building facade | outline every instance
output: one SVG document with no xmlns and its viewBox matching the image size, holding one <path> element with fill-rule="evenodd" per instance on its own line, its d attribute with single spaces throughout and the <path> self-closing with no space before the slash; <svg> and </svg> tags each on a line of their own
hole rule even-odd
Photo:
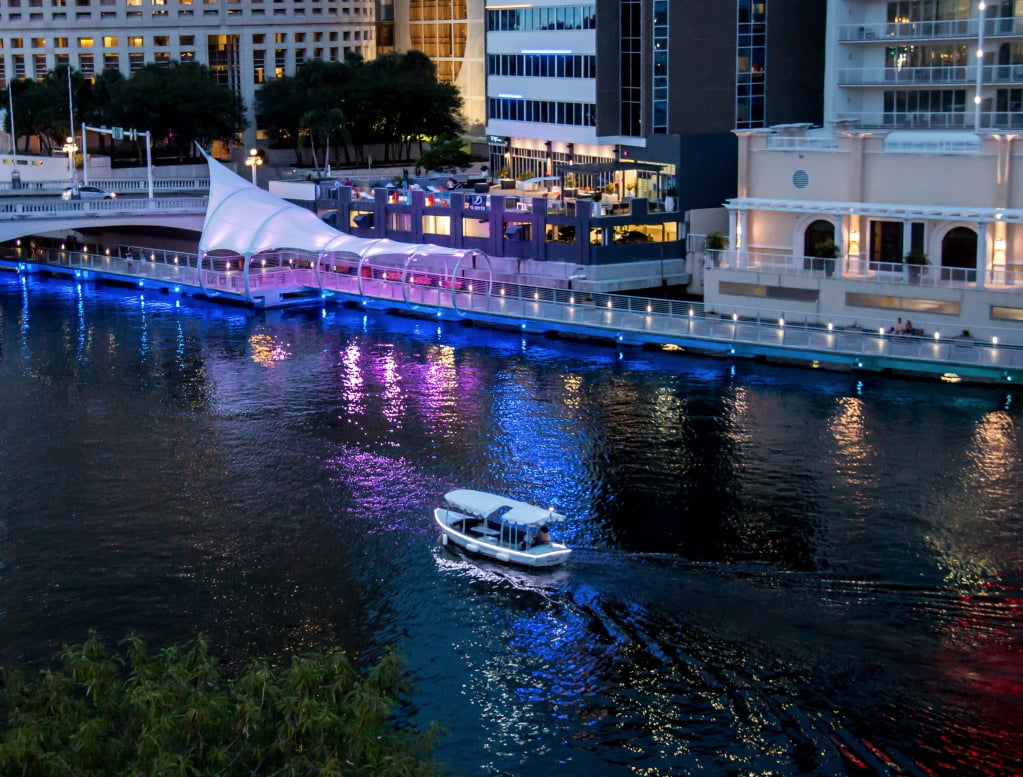
<svg viewBox="0 0 1023 777">
<path fill-rule="evenodd" d="M 1023 127 L 1023 5 L 1015 0 L 828 0 L 828 17 L 827 118 L 832 121 L 851 121 L 868 128 L 1003 129 Z"/>
<path fill-rule="evenodd" d="M 733 0 L 721 3 L 701 3 L 688 0 L 543 0 L 526 5 L 496 1 L 486 5 L 487 64 L 487 128 L 492 166 L 515 177 L 565 175 L 571 171 L 581 185 L 613 187 L 617 196 L 632 194 L 658 200 L 674 189 L 681 210 L 716 206 L 735 192 L 735 139 L 730 130 L 822 116 L 824 8 L 788 0 Z"/>
<path fill-rule="evenodd" d="M 5 88 L 10 79 L 43 79 L 48 71 L 65 64 L 89 79 L 110 68 L 128 76 L 148 63 L 175 62 L 200 62 L 208 67 L 219 82 L 242 96 L 250 119 L 249 143 L 255 138 L 254 105 L 256 91 L 269 79 L 293 75 L 306 60 L 340 61 L 352 53 L 370 60 L 376 56 L 376 9 L 372 0 L 145 0 L 0 0 L 0 87 Z"/>
</svg>

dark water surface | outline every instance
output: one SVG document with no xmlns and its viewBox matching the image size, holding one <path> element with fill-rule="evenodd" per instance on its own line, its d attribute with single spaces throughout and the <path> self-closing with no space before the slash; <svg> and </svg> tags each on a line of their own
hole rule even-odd
<svg viewBox="0 0 1023 777">
<path fill-rule="evenodd" d="M 78 289 L 68 281 L 0 277 L 0 664 L 39 667 L 62 642 L 83 640 L 91 628 L 112 641 L 135 629 L 157 646 L 207 632 L 226 663 L 338 644 L 367 662 L 391 644 L 403 650 L 418 687 L 409 716 L 449 727 L 437 753 L 453 773 L 472 775 L 1012 775 L 1023 771 L 1023 453 L 1019 397 L 998 389 L 944 386 L 646 353 L 335 307 L 266 315 L 129 289 Z M 559 536 L 578 549 L 565 569 L 531 574 L 467 559 L 439 545 L 429 511 L 453 486 L 494 490 L 559 509 L 573 518 Z"/>
</svg>

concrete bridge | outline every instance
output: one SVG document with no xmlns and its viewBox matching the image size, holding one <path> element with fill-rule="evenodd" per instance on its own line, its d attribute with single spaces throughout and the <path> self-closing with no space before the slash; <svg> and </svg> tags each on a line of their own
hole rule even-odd
<svg viewBox="0 0 1023 777">
<path fill-rule="evenodd" d="M 33 235 L 103 226 L 158 226 L 201 232 L 207 207 L 207 197 L 200 196 L 125 197 L 107 200 L 62 200 L 57 194 L 49 198 L 35 197 L 7 197 L 0 199 L 0 243 Z"/>
</svg>

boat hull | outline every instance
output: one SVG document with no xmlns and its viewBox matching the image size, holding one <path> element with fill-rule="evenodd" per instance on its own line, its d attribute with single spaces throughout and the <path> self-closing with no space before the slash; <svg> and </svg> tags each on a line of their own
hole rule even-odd
<svg viewBox="0 0 1023 777">
<path fill-rule="evenodd" d="M 527 567 L 539 568 L 556 566 L 565 562 L 572 551 L 563 545 L 556 543 L 550 543 L 527 548 L 511 547 L 509 543 L 504 543 L 461 530 L 465 524 L 474 520 L 474 516 L 467 515 L 445 508 L 435 508 L 434 513 L 435 519 L 442 533 L 442 541 L 455 544 L 468 552 L 488 557 L 501 562 Z"/>
</svg>

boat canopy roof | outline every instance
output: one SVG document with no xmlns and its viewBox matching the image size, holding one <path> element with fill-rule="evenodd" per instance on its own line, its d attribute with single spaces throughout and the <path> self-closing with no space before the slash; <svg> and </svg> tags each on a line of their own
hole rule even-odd
<svg viewBox="0 0 1023 777">
<path fill-rule="evenodd" d="M 507 523 L 524 526 L 540 525 L 567 520 L 566 516 L 556 512 L 551 508 L 543 508 L 503 496 L 469 489 L 457 489 L 447 493 L 444 498 L 452 507 L 462 512 L 474 514 L 482 518 L 489 518 Z"/>
</svg>

